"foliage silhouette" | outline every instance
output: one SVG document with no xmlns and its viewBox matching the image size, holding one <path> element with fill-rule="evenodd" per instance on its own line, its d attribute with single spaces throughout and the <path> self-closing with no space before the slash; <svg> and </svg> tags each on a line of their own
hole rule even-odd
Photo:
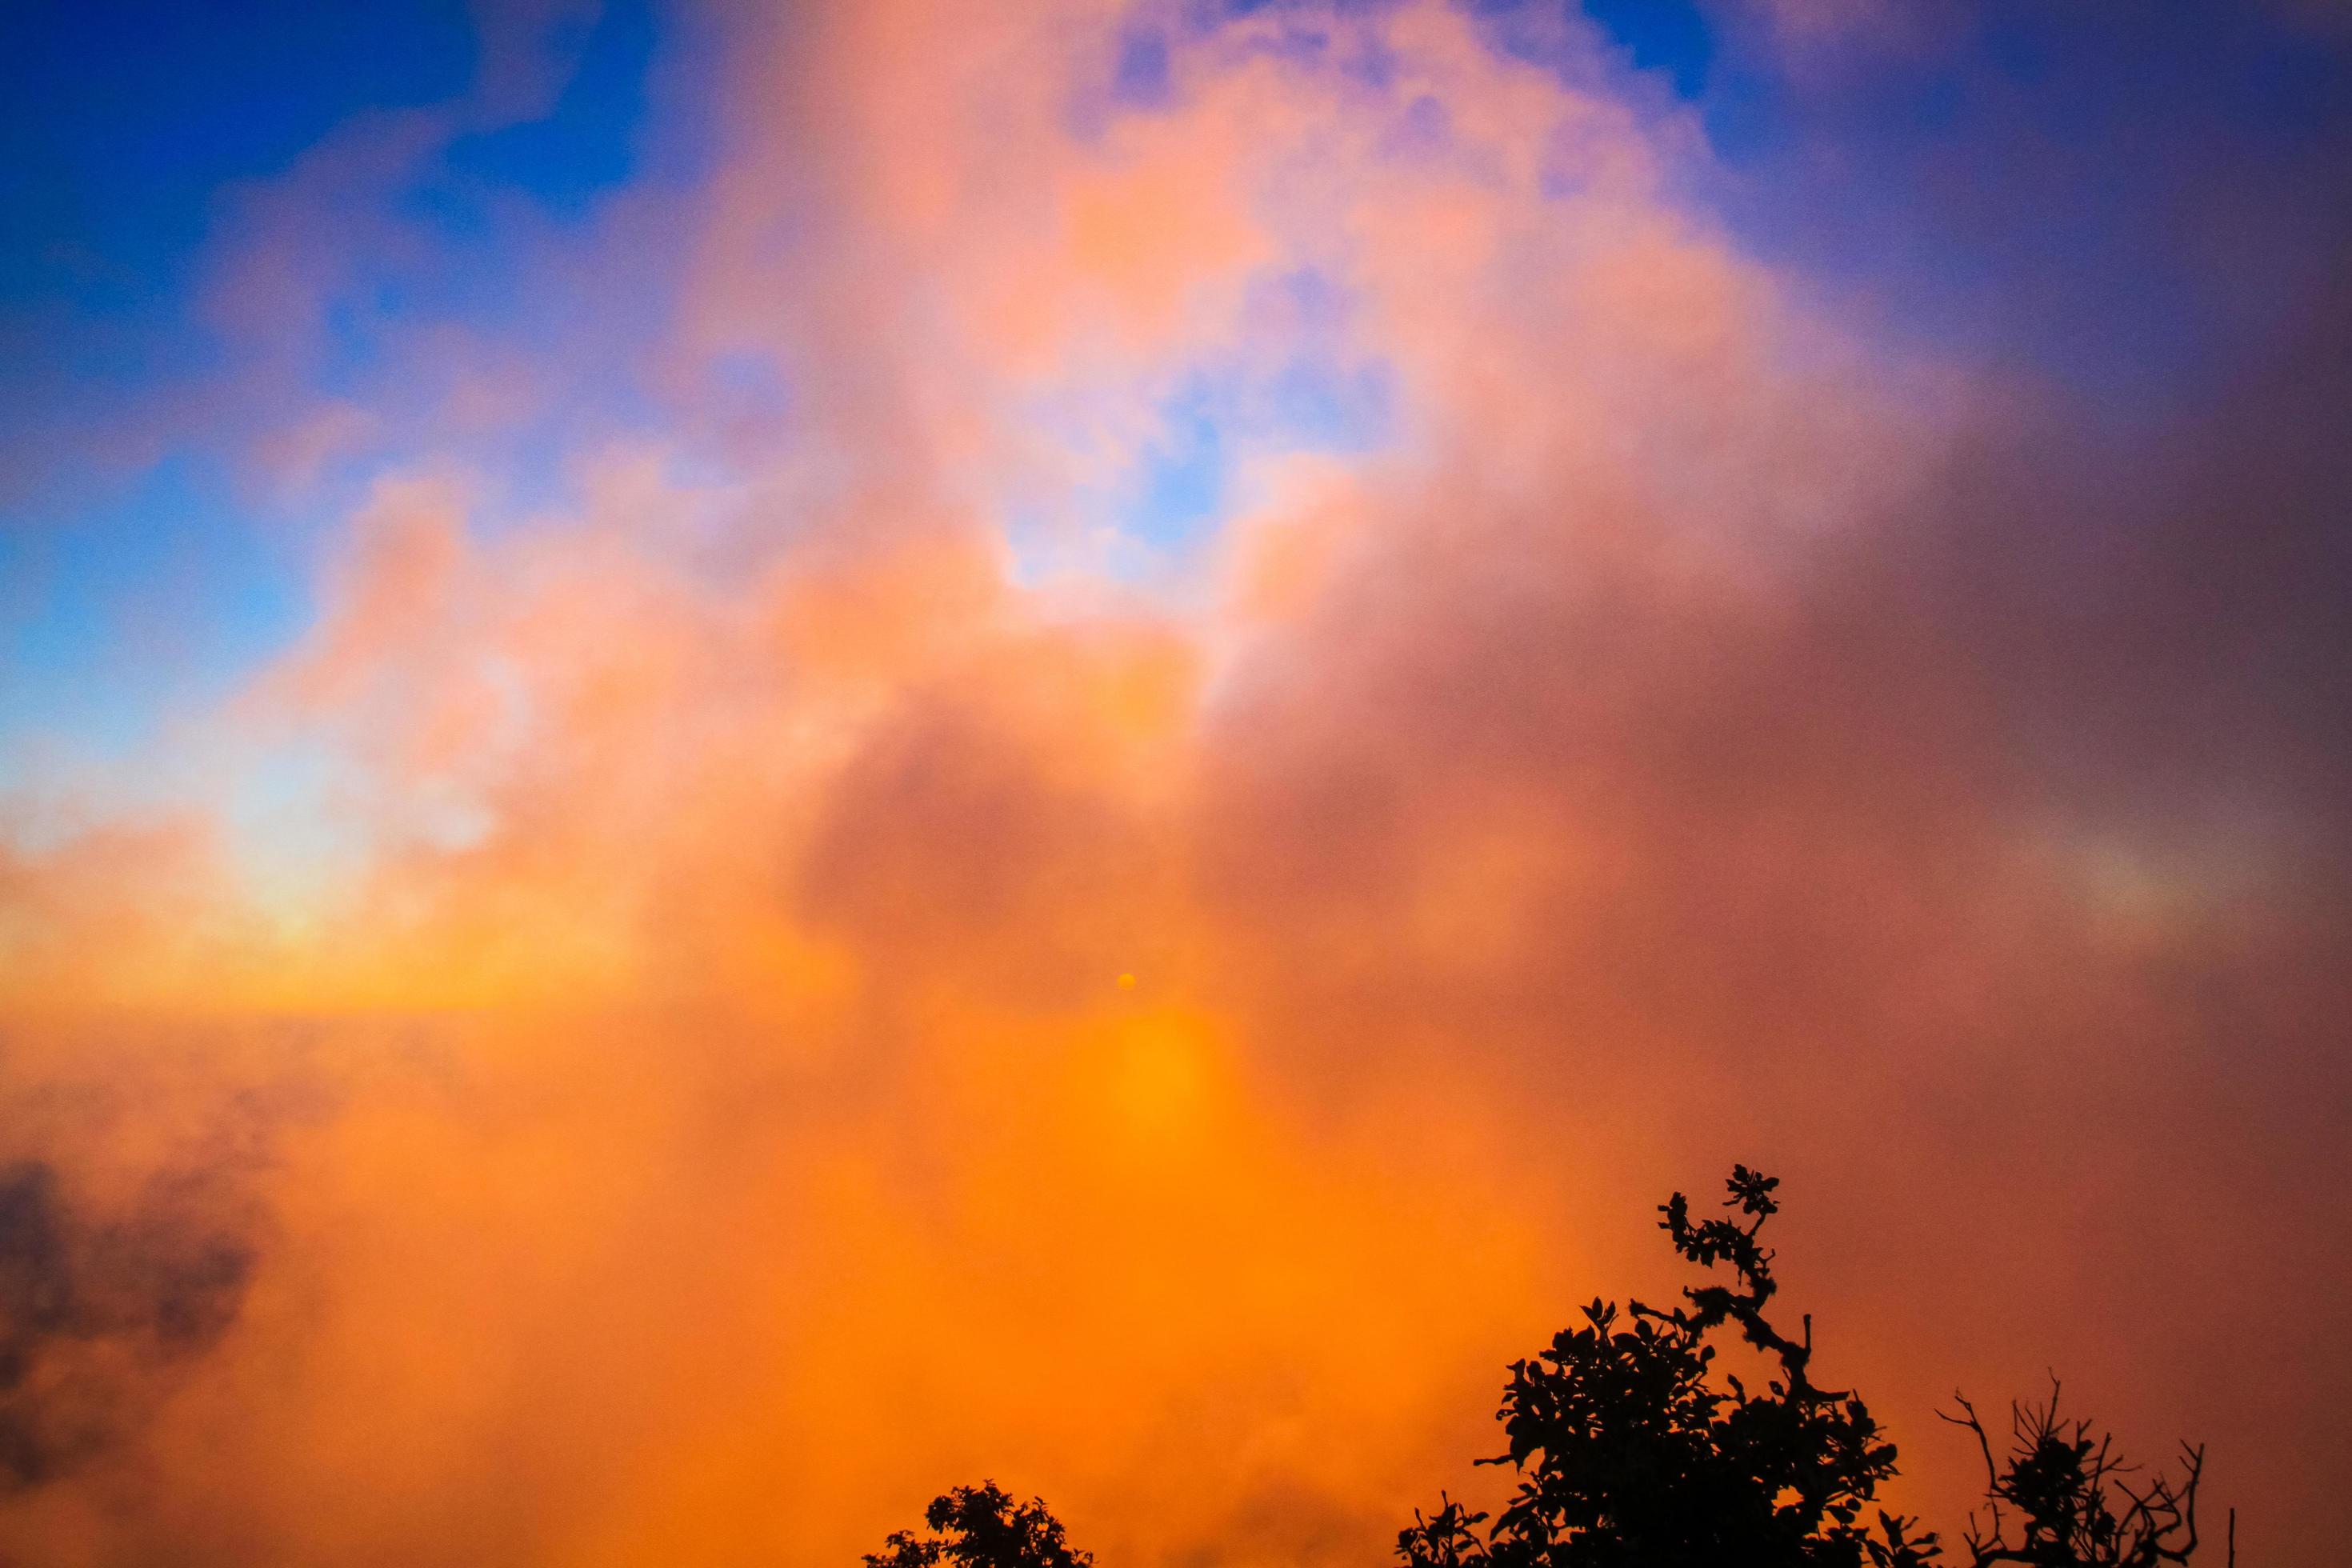
<svg viewBox="0 0 2352 1568">
<path fill-rule="evenodd" d="M 921 1540 L 906 1531 L 892 1532 L 882 1552 L 864 1555 L 865 1568 L 935 1568 L 943 1562 L 960 1568 L 1091 1568 L 1091 1555 L 1067 1546 L 1063 1527 L 1037 1497 L 1020 1504 L 991 1480 L 978 1488 L 960 1487 L 932 1500 L 924 1517 L 934 1537 Z"/>
<path fill-rule="evenodd" d="M 2035 1568 L 2152 1568 L 2188 1562 L 2199 1544 L 2196 1510 L 2204 1458 L 2202 1447 L 2183 1444 L 2180 1477 L 2158 1474 L 2137 1488 L 2130 1479 L 2138 1468 L 2126 1463 L 2106 1434 L 2094 1434 L 2088 1420 L 2065 1421 L 2060 1415 L 2060 1385 L 2053 1377 L 2049 1400 L 2038 1405 L 2011 1404 L 2011 1447 L 2004 1465 L 1996 1463 L 1989 1436 L 1970 1402 L 1956 1394 L 1962 1413 L 1943 1417 L 1974 1434 L 1986 1468 L 1989 1524 L 1980 1527 L 1972 1515 L 1965 1538 L 1976 1568 L 2011 1563 Z M 2012 1523 L 2021 1532 L 2014 1544 L 2006 1538 Z"/>
<path fill-rule="evenodd" d="M 1811 1319 L 1792 1340 L 1767 1314 L 1778 1286 L 1759 1233 L 1778 1208 L 1776 1179 L 1737 1166 L 1727 1184 L 1732 1216 L 1694 1220 L 1681 1193 L 1660 1209 L 1675 1252 L 1701 1268 L 1728 1263 L 1734 1280 L 1686 1288 L 1685 1304 L 1663 1310 L 1632 1300 L 1626 1312 L 1598 1300 L 1583 1310 L 1584 1327 L 1561 1331 L 1545 1352 L 1514 1364 L 1499 1414 L 1508 1437 L 1508 1452 L 1482 1463 L 1513 1465 L 1521 1476 L 1516 1495 L 1483 1537 L 1475 1528 L 1487 1518 L 1449 1500 L 1400 1534 L 1396 1554 L 1412 1568 L 1706 1568 L 1735 1563 L 1756 1568 L 1915 1568 L 1937 1554 L 1935 1536 L 1915 1532 L 1914 1521 L 1873 1507 L 1880 1484 L 1895 1473 L 1895 1452 L 1859 1396 L 1813 1383 Z M 1779 1369 L 1762 1392 L 1751 1392 L 1736 1375 L 1709 1381 L 1717 1350 L 1709 1338 L 1733 1325 Z"/>
<path fill-rule="evenodd" d="M 1727 1264 L 1731 1279 L 1688 1287 L 1672 1309 L 1595 1300 L 1538 1356 L 1513 1363 L 1499 1411 L 1508 1451 L 1477 1463 L 1513 1466 L 1519 1484 L 1496 1518 L 1446 1498 L 1398 1535 L 1396 1557 L 1408 1568 L 1926 1568 L 1944 1556 L 1937 1536 L 1876 1505 L 1879 1487 L 1895 1474 L 1896 1453 L 1858 1394 L 1815 1384 L 1811 1315 L 1792 1339 L 1768 1312 L 1779 1288 L 1759 1232 L 1779 1208 L 1776 1179 L 1735 1164 L 1724 1207 L 1736 1213 L 1694 1220 L 1680 1192 L 1658 1211 L 1676 1254 L 1704 1269 Z M 1948 1419 L 1975 1434 L 1986 1468 L 1989 1521 L 1970 1521 L 1963 1539 L 1974 1568 L 2157 1568 L 2188 1562 L 2199 1544 L 2196 1514 L 2204 1451 L 2184 1445 L 2181 1472 L 2133 1485 L 2137 1473 L 2086 1421 L 2061 1421 L 2056 1383 L 2043 1405 L 2012 1405 L 2012 1447 L 2002 1461 L 1966 1398 Z M 941 1495 L 926 1510 L 933 1539 L 896 1532 L 866 1568 L 1090 1568 L 1039 1499 L 1020 1504 L 991 1482 Z M 1774 1368 L 1759 1393 L 1728 1373 L 1715 1378 L 1716 1336 L 1733 1329 Z"/>
</svg>

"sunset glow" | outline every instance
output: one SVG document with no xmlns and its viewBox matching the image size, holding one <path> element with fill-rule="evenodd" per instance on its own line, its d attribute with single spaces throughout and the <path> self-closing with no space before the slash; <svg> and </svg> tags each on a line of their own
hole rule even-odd
<svg viewBox="0 0 2352 1568">
<path fill-rule="evenodd" d="M 849 1565 L 951 1482 L 1041 1491 L 1106 1566 L 1381 1563 L 1414 1505 L 1488 1491 L 1500 1374 L 1597 1294 L 1673 1293 L 1651 1207 L 1744 1160 L 1784 1177 L 1783 1271 L 1834 1382 L 1862 1384 L 1905 1454 L 1902 1505 L 1958 1524 L 1978 1462 L 1937 1404 L 2067 1386 L 2152 1458 L 2194 1435 L 2254 1563 L 2319 1568 L 2352 1532 L 2344 1293 L 2352 1288 L 2352 29 L 2324 4 L 2128 9 L 1744 0 L 1642 6 L 1268 0 L 887 0 L 778 5 L 491 0 L 467 7 L 48 8 L 16 19 L 0 332 L 0 1563 Z M 26 1294 L 51 1255 L 78 1269 L 82 1316 Z"/>
</svg>

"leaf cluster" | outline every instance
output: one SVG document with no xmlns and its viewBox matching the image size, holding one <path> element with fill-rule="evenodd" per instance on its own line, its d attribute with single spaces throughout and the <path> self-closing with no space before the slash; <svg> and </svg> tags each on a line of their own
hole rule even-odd
<svg viewBox="0 0 2352 1568">
<path fill-rule="evenodd" d="M 1400 1534 L 1397 1553 L 1407 1568 L 1689 1568 L 1735 1562 L 1760 1568 L 1912 1568 L 1937 1555 L 1935 1537 L 1915 1532 L 1912 1521 L 1874 1507 L 1879 1486 L 1895 1473 L 1895 1451 L 1859 1396 L 1812 1383 L 1810 1319 L 1799 1338 L 1784 1334 L 1767 1312 L 1778 1288 L 1759 1232 L 1777 1209 L 1777 1180 L 1738 1166 L 1727 1184 L 1727 1215 L 1693 1221 L 1687 1198 L 1677 1193 L 1659 1212 L 1675 1252 L 1701 1268 L 1727 1264 L 1730 1279 L 1690 1287 L 1673 1309 L 1595 1300 L 1582 1310 L 1583 1327 L 1561 1331 L 1539 1355 L 1514 1363 L 1498 1414 L 1507 1437 L 1507 1451 L 1483 1463 L 1512 1465 L 1520 1476 L 1516 1494 L 1493 1522 L 1449 1500 Z M 1716 1371 L 1717 1334 L 1732 1326 L 1777 1369 L 1761 1391 Z"/>
<path fill-rule="evenodd" d="M 960 1487 L 933 1500 L 924 1516 L 931 1535 L 924 1539 L 903 1530 L 887 1536 L 882 1552 L 864 1554 L 865 1568 L 937 1568 L 944 1563 L 957 1568 L 1092 1568 L 1091 1555 L 1067 1545 L 1063 1526 L 1037 1497 L 1020 1503 L 991 1480 L 977 1488 Z"/>
<path fill-rule="evenodd" d="M 1987 1521 L 1971 1517 L 1964 1538 L 1975 1568 L 2010 1563 L 2033 1568 L 2154 1568 L 2188 1562 L 2199 1544 L 2197 1502 L 2204 1459 L 2203 1447 L 2182 1444 L 2180 1473 L 2136 1480 L 2141 1468 L 2126 1462 L 2106 1434 L 2095 1434 L 2088 1419 L 2065 1420 L 2060 1414 L 2061 1386 L 2053 1377 L 2049 1398 L 2040 1405 L 2011 1404 L 2011 1445 L 2004 1463 L 1996 1461 L 1988 1434 L 1972 1404 L 1956 1394 L 1961 1414 L 1943 1417 L 1971 1431 L 1977 1440 L 1987 1475 Z"/>
</svg>

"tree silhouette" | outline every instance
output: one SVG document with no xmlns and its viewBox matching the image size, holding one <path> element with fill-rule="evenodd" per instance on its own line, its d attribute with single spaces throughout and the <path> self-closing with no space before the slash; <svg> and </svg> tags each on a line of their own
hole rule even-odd
<svg viewBox="0 0 2352 1568">
<path fill-rule="evenodd" d="M 1811 1319 L 1792 1340 L 1766 1311 L 1779 1288 L 1759 1233 L 1778 1208 L 1777 1180 L 1737 1165 L 1727 1185 L 1733 1215 L 1695 1221 L 1679 1192 L 1660 1211 L 1676 1253 L 1702 1268 L 1728 1263 L 1734 1281 L 1686 1288 L 1684 1304 L 1667 1310 L 1596 1301 L 1583 1309 L 1584 1327 L 1561 1331 L 1539 1356 L 1514 1363 L 1498 1415 L 1508 1436 L 1508 1452 L 1481 1463 L 1513 1465 L 1521 1476 L 1516 1495 L 1483 1537 L 1475 1528 L 1488 1518 L 1449 1500 L 1400 1534 L 1396 1554 L 1412 1568 L 1697 1568 L 1735 1563 L 1757 1568 L 1914 1568 L 1937 1554 L 1933 1535 L 1914 1533 L 1914 1521 L 1873 1507 L 1879 1485 L 1895 1473 L 1895 1452 L 1859 1396 L 1813 1383 Z M 1763 1392 L 1751 1392 L 1736 1375 L 1710 1381 L 1717 1348 L 1708 1341 L 1730 1325 L 1778 1366 Z"/>
<path fill-rule="evenodd" d="M 2137 1488 L 2129 1478 L 2138 1473 L 2087 1420 L 2064 1421 L 2060 1415 L 2060 1385 L 2053 1377 L 2049 1400 L 2038 1405 L 2011 1404 L 2011 1447 L 2005 1464 L 1996 1464 L 1990 1438 L 1972 1404 L 1955 1394 L 1962 1414 L 1943 1417 L 1974 1433 L 1986 1468 L 1989 1524 L 1981 1528 L 1972 1515 L 1965 1538 L 1976 1568 L 2011 1563 L 2035 1568 L 2149 1568 L 2188 1562 L 2199 1544 L 2196 1510 L 2203 1468 L 2203 1447 L 2183 1444 L 2180 1477 L 2158 1474 Z M 2012 1523 L 2021 1532 L 2013 1544 L 2006 1537 Z"/>
<path fill-rule="evenodd" d="M 906 1531 L 892 1532 L 881 1552 L 864 1555 L 865 1568 L 936 1568 L 942 1561 L 961 1568 L 1091 1568 L 1092 1557 L 1066 1544 L 1064 1528 L 1037 1497 L 1020 1504 L 991 1480 L 978 1488 L 960 1487 L 932 1500 L 924 1516 L 934 1537 L 921 1540 Z"/>
<path fill-rule="evenodd" d="M 1723 1215 L 1695 1221 L 1680 1192 L 1658 1211 L 1676 1254 L 1704 1269 L 1727 1264 L 1730 1278 L 1688 1287 L 1672 1309 L 1595 1300 L 1538 1356 L 1513 1363 L 1499 1411 L 1508 1451 L 1476 1462 L 1514 1467 L 1519 1485 L 1497 1517 L 1472 1510 L 1441 1493 L 1439 1508 L 1399 1533 L 1395 1556 L 1411 1568 L 1923 1568 L 1943 1555 L 1937 1536 L 1875 1505 L 1880 1486 L 1895 1474 L 1896 1452 L 1857 1394 L 1815 1384 L 1811 1315 L 1792 1339 L 1768 1312 L 1779 1288 L 1759 1232 L 1778 1209 L 1777 1180 L 1735 1164 Z M 2158 1568 L 2188 1562 L 2199 1544 L 2196 1510 L 2204 1450 L 2184 1445 L 2180 1472 L 2133 1484 L 2137 1474 L 2086 1421 L 2062 1421 L 2055 1381 L 2046 1404 L 2012 1406 L 2012 1448 L 2001 1461 L 1971 1405 L 1945 1418 L 1974 1433 L 1986 1468 L 1989 1521 L 1970 1521 L 1963 1539 L 1974 1568 Z M 895 1532 L 866 1568 L 1091 1568 L 1039 1499 L 1020 1504 L 991 1482 L 940 1496 L 925 1513 L 932 1539 Z M 1715 1368 L 1717 1337 L 1735 1329 L 1771 1366 L 1761 1392 Z"/>
</svg>

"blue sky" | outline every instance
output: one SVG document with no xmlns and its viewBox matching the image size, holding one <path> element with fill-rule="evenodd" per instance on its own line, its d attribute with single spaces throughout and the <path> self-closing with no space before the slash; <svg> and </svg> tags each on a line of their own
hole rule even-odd
<svg viewBox="0 0 2352 1568">
<path fill-rule="evenodd" d="M 411 413 L 385 353 L 392 335 L 434 321 L 564 358 L 569 387 L 538 419 L 466 455 L 528 500 L 554 491 L 553 454 L 580 434 L 660 419 L 633 357 L 660 324 L 659 268 L 557 302 L 536 295 L 550 255 L 594 245 L 597 216 L 635 184 L 689 189 L 704 170 L 698 34 L 682 10 L 617 0 L 488 45 L 468 6 L 108 4 L 14 5 L 0 24 L 0 511 L 2 735 L 37 728 L 111 752 L 131 744 L 170 703 L 219 686 L 301 629 L 314 540 L 349 503 L 367 463 L 292 497 L 251 483 L 244 447 L 275 405 L 321 394 L 348 398 L 395 434 Z M 1756 252 L 1843 310 L 1875 316 L 1886 338 L 2074 388 L 2107 418 L 2165 409 L 2271 334 L 2343 226 L 2345 197 L 2324 166 L 2352 124 L 2345 42 L 2254 6 L 2141 7 L 2119 32 L 2111 7 L 1988 4 L 1924 43 L 1863 39 L 1832 58 L 1792 56 L 1751 6 L 1590 0 L 1654 112 L 1695 112 L 1716 155 L 1692 194 Z M 424 237 L 419 254 L 369 256 L 337 289 L 310 360 L 282 365 L 206 312 L 205 288 L 236 247 L 246 193 L 404 110 L 442 116 L 410 158 L 370 177 L 389 233 Z M 1164 426 L 1112 501 L 1115 517 L 1152 549 L 1178 547 L 1228 507 L 1238 454 L 1284 449 L 1359 450 L 1383 428 L 1379 366 L 1297 362 L 1254 385 L 1196 376 L 1167 395 Z M 1147 108 L 1165 67 L 1140 32 L 1117 66 L 1123 92 Z M 1484 5 L 1507 37 L 1528 6 Z"/>
</svg>

